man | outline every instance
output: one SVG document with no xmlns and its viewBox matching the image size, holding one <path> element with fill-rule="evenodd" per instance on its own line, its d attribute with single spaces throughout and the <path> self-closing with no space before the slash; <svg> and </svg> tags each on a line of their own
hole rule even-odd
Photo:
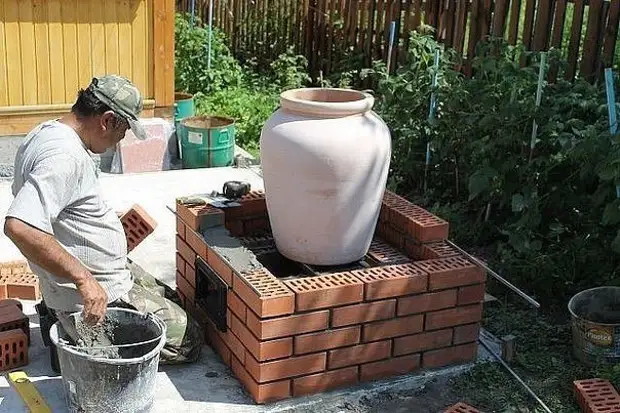
<svg viewBox="0 0 620 413">
<path fill-rule="evenodd" d="M 143 105 L 139 90 L 126 79 L 113 75 L 93 79 L 87 89 L 80 91 L 70 113 L 60 119 L 42 123 L 28 134 L 19 149 L 15 161 L 15 174 L 12 189 L 14 199 L 6 217 L 4 231 L 28 260 L 33 272 L 38 275 L 43 298 L 40 314 L 48 313 L 65 324 L 70 314 L 81 311 L 85 323 L 95 326 L 103 321 L 108 307 L 121 307 L 157 313 L 167 325 L 167 340 L 160 358 L 163 363 L 195 361 L 199 356 L 202 343 L 198 326 L 180 307 L 165 298 L 157 282 L 133 263 L 127 263 L 127 244 L 123 228 L 118 216 L 103 200 L 97 178 L 96 166 L 89 152 L 100 154 L 122 141 L 128 128 L 140 139 L 145 139 L 147 135 L 137 119 Z M 44 339 L 49 346 L 48 332 L 42 328 Z"/>
</svg>

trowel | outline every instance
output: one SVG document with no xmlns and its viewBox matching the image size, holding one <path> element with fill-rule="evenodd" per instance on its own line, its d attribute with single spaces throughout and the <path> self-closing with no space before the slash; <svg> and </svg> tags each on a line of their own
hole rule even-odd
<svg viewBox="0 0 620 413">
<path fill-rule="evenodd" d="M 237 207 L 242 205 L 238 201 L 239 199 L 250 192 L 251 188 L 250 184 L 248 182 L 238 181 L 226 181 L 223 186 L 222 192 L 213 191 L 208 195 L 199 195 L 177 198 L 176 202 L 186 206 L 191 206 L 212 205 L 213 207 L 220 208 Z"/>
</svg>

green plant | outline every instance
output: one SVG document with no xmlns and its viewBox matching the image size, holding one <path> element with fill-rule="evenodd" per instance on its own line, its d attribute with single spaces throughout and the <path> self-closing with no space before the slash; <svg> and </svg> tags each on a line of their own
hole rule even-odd
<svg viewBox="0 0 620 413">
<path fill-rule="evenodd" d="M 291 45 L 285 53 L 281 53 L 276 60 L 270 63 L 270 76 L 274 83 L 273 84 L 276 88 L 284 90 L 288 89 L 299 88 L 307 85 L 312 80 L 307 72 L 308 68 L 308 62 L 305 57 L 294 53 L 294 49 Z"/>
<path fill-rule="evenodd" d="M 211 42 L 211 64 L 209 69 L 208 45 L 209 33 L 208 28 L 203 27 L 200 20 L 196 19 L 194 26 L 192 26 L 189 16 L 177 13 L 175 25 L 175 90 L 193 93 L 203 92 L 208 93 L 221 90 L 228 87 L 235 87 L 240 85 L 243 79 L 242 69 L 238 62 L 231 53 L 227 45 L 225 35 L 218 29 L 214 27 Z"/>
</svg>

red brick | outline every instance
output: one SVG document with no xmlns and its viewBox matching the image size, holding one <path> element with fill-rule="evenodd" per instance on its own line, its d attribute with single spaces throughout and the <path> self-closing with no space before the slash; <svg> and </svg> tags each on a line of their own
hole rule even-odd
<svg viewBox="0 0 620 413">
<path fill-rule="evenodd" d="M 293 394 L 295 397 L 322 392 L 333 389 L 349 386 L 358 383 L 358 367 L 356 366 L 346 368 L 323 372 L 306 376 L 293 379 Z"/>
<path fill-rule="evenodd" d="M 187 308 L 186 299 L 185 295 L 177 288 L 176 290 L 177 296 L 178 296 L 181 303 L 181 307 L 185 309 Z"/>
<path fill-rule="evenodd" d="M 179 218 L 177 218 L 176 223 L 176 227 L 177 235 L 178 235 L 184 240 L 185 240 L 186 232 L 186 226 L 183 221 Z"/>
<path fill-rule="evenodd" d="M 263 340 L 290 336 L 322 330 L 328 328 L 329 314 L 329 310 L 323 310 L 321 311 L 313 312 L 263 320 L 260 319 L 252 312 L 248 310 L 246 322 L 247 326 L 257 338 Z"/>
<path fill-rule="evenodd" d="M 445 409 L 444 413 L 481 413 L 481 412 L 473 407 L 462 402 L 460 402 L 450 407 L 446 410 Z"/>
<path fill-rule="evenodd" d="M 247 307 L 242 301 L 232 290 L 228 290 L 227 297 L 227 305 L 230 311 L 232 311 L 241 321 L 241 322 L 245 323 Z"/>
<path fill-rule="evenodd" d="M 186 232 L 185 241 L 196 254 L 206 261 L 208 260 L 207 251 L 207 245 L 204 239 L 198 234 L 192 230 L 188 229 Z"/>
<path fill-rule="evenodd" d="M 265 218 L 255 218 L 251 219 L 244 220 L 244 233 L 250 235 L 268 230 L 269 226 L 269 221 Z"/>
<path fill-rule="evenodd" d="M 256 190 L 249 193 L 242 197 L 239 201 L 241 205 L 240 207 L 236 207 L 226 208 L 225 211 L 227 219 L 231 218 L 248 217 L 256 217 L 265 216 L 267 212 L 265 195 L 264 191 Z"/>
<path fill-rule="evenodd" d="M 232 368 L 233 372 L 253 398 L 256 403 L 261 404 L 285 399 L 291 396 L 291 380 L 285 380 L 264 384 L 260 384 L 255 381 L 243 366 L 236 358 L 232 357 Z"/>
<path fill-rule="evenodd" d="M 183 258 L 180 254 L 181 253 L 176 253 L 176 270 L 182 274 L 184 276 L 185 276 L 186 266 L 187 264 Z"/>
<path fill-rule="evenodd" d="M 213 270 L 229 287 L 233 286 L 233 272 L 232 268 L 227 261 L 223 258 L 211 248 L 208 248 L 207 257 L 208 255 L 207 263 Z"/>
<path fill-rule="evenodd" d="M 405 244 L 405 234 L 398 229 L 388 223 L 383 225 L 382 226 L 381 231 L 377 233 L 383 238 L 391 245 L 397 249 L 402 250 Z"/>
<path fill-rule="evenodd" d="M 233 333 L 230 328 L 225 332 L 223 332 L 218 329 L 215 330 L 219 336 L 229 349 L 233 355 L 237 357 L 241 361 L 245 360 L 245 348 L 239 339 Z M 226 323 L 230 326 L 231 322 Z"/>
<path fill-rule="evenodd" d="M 143 208 L 138 205 L 133 205 L 120 219 L 124 229 L 127 241 L 128 252 L 130 252 L 153 232 L 157 226 L 156 222 Z"/>
<path fill-rule="evenodd" d="M 374 238 L 369 249 L 368 254 L 374 260 L 383 265 L 389 265 L 400 264 L 409 262 L 408 257 L 398 250 L 394 248 L 380 239 Z"/>
<path fill-rule="evenodd" d="M 597 378 L 592 379 L 578 380 L 573 382 L 573 386 L 579 403 L 584 411 L 592 413 L 595 412 L 608 413 L 620 411 L 620 398 L 614 386 L 609 381 Z"/>
<path fill-rule="evenodd" d="M 424 316 L 421 314 L 411 316 L 396 318 L 389 320 L 376 322 L 364 325 L 363 330 L 362 341 L 365 342 L 381 340 L 383 339 L 408 335 L 420 332 L 423 330 L 423 324 Z"/>
<path fill-rule="evenodd" d="M 477 352 L 477 343 L 470 343 L 462 345 L 450 347 L 442 349 L 432 350 L 423 353 L 422 359 L 423 367 L 428 368 L 444 367 L 449 365 L 470 362 L 475 359 Z"/>
<path fill-rule="evenodd" d="M 363 299 L 363 283 L 349 273 L 345 272 L 314 277 L 305 277 L 292 280 L 284 281 L 284 284 L 295 293 L 296 305 L 297 311 L 303 311 L 326 308 L 361 302 Z"/>
<path fill-rule="evenodd" d="M 394 317 L 396 308 L 396 299 L 386 300 L 352 305 L 333 309 L 332 312 L 332 319 L 331 323 L 332 327 L 339 327 L 348 325 L 361 324 L 366 322 L 382 320 Z"/>
<path fill-rule="evenodd" d="M 426 260 L 446 258 L 460 255 L 460 252 L 445 241 L 437 242 L 422 244 L 422 251 L 420 259 Z"/>
<path fill-rule="evenodd" d="M 26 334 L 19 328 L 0 332 L 0 371 L 11 369 L 24 366 L 28 364 L 28 339 Z"/>
<path fill-rule="evenodd" d="M 21 302 L 17 299 L 13 299 L 7 298 L 9 299 L 4 299 L 0 300 L 0 308 L 7 307 L 15 306 L 16 307 L 21 311 L 23 310 L 23 306 Z"/>
<path fill-rule="evenodd" d="M 485 285 L 483 284 L 471 285 L 473 286 L 460 287 L 458 291 L 458 305 L 464 305 L 468 304 L 481 303 L 484 301 L 485 291 Z"/>
<path fill-rule="evenodd" d="M 38 277 L 34 274 L 30 272 L 25 272 L 21 273 L 15 273 L 5 278 L 4 283 L 6 284 L 7 294 L 7 298 L 15 298 L 27 300 L 38 300 L 41 296 Z"/>
<path fill-rule="evenodd" d="M 391 353 L 391 340 L 376 342 L 357 345 L 352 347 L 330 350 L 328 357 L 328 369 L 334 369 L 388 358 Z"/>
<path fill-rule="evenodd" d="M 213 226 L 224 225 L 224 212 L 219 209 L 215 208 L 210 205 L 206 205 L 189 207 L 177 203 L 176 208 L 177 215 L 188 227 L 195 231 L 201 230 L 201 226 L 205 229 Z"/>
<path fill-rule="evenodd" d="M 289 337 L 266 341 L 259 341 L 236 316 L 232 316 L 230 327 L 234 333 L 253 356 L 256 359 L 261 362 L 269 360 L 282 358 L 291 356 L 293 353 L 293 338 Z"/>
<path fill-rule="evenodd" d="M 209 342 L 211 346 L 220 357 L 225 365 L 231 367 L 231 362 L 232 354 L 221 338 L 214 332 L 209 333 Z"/>
<path fill-rule="evenodd" d="M 303 354 L 327 350 L 335 348 L 354 345 L 360 343 L 360 338 L 361 326 L 355 326 L 346 328 L 331 330 L 303 335 L 296 336 L 294 339 L 294 344 L 295 354 Z"/>
<path fill-rule="evenodd" d="M 405 241 L 403 248 L 407 255 L 409 257 L 415 260 L 419 260 L 424 259 L 424 245 L 412 239 L 408 238 Z"/>
<path fill-rule="evenodd" d="M 292 357 L 284 359 L 264 362 L 260 363 L 250 355 L 246 355 L 245 367 L 250 374 L 258 383 L 262 383 L 272 381 L 324 371 L 326 368 L 326 352 Z"/>
<path fill-rule="evenodd" d="M 360 380 L 363 381 L 373 380 L 406 374 L 419 369 L 420 367 L 420 355 L 418 354 L 392 358 L 390 359 L 361 365 L 360 370 Z"/>
<path fill-rule="evenodd" d="M 397 314 L 400 316 L 418 313 L 423 313 L 438 310 L 455 306 L 457 302 L 457 289 L 452 289 L 433 293 L 427 293 L 401 298 L 398 299 L 398 309 Z"/>
<path fill-rule="evenodd" d="M 278 279 L 265 269 L 261 269 L 242 275 L 235 274 L 233 280 L 233 290 L 251 310 L 261 318 L 292 314 L 295 310 L 294 293 L 289 289 Z"/>
<path fill-rule="evenodd" d="M 0 276 L 9 276 L 13 274 L 31 273 L 28 264 L 25 260 L 16 260 L 14 261 L 6 261 L 0 263 Z"/>
<path fill-rule="evenodd" d="M 454 344 L 460 344 L 477 341 L 479 336 L 480 328 L 480 323 L 475 323 L 473 324 L 458 326 L 454 328 Z"/>
<path fill-rule="evenodd" d="M 195 290 L 189 283 L 181 274 L 181 273 L 177 271 L 176 284 L 177 289 L 185 296 L 186 300 L 193 304 L 195 300 Z"/>
<path fill-rule="evenodd" d="M 176 238 L 176 248 L 178 252 L 186 262 L 190 264 L 193 268 L 195 265 L 196 258 L 196 254 L 191 248 L 190 246 L 177 235 Z"/>
<path fill-rule="evenodd" d="M 235 219 L 233 220 L 226 220 L 226 228 L 230 233 L 233 237 L 240 237 L 246 235 L 244 221 L 240 219 Z"/>
<path fill-rule="evenodd" d="M 0 299 L 2 299 L 3 300 L 8 298 L 8 295 L 7 288 L 6 284 L 0 283 Z"/>
<path fill-rule="evenodd" d="M 353 275 L 361 280 L 365 283 L 365 300 L 375 300 L 418 293 L 426 291 L 428 274 L 412 264 L 400 264 L 390 266 L 367 268 L 365 269 L 352 271 Z"/>
<path fill-rule="evenodd" d="M 406 354 L 417 353 L 422 351 L 451 346 L 453 334 L 452 329 L 447 329 L 445 330 L 441 330 L 412 335 L 394 339 L 394 355 L 398 356 Z"/>
<path fill-rule="evenodd" d="M 189 282 L 192 287 L 195 288 L 196 286 L 196 269 L 191 267 L 188 262 L 187 264 L 186 262 L 186 269 L 184 275 L 185 279 Z"/>
<path fill-rule="evenodd" d="M 482 315 L 482 304 L 476 304 L 474 305 L 457 307 L 449 309 L 426 313 L 425 330 L 433 330 L 448 327 L 472 323 L 481 321 Z"/>
<path fill-rule="evenodd" d="M 461 256 L 432 260 L 418 261 L 413 264 L 419 268 L 429 274 L 429 291 L 438 290 L 451 288 L 468 285 L 483 283 L 486 278 L 484 270 Z"/>
<path fill-rule="evenodd" d="M 444 240 L 448 238 L 449 230 L 449 226 L 448 222 L 434 215 L 423 208 L 422 208 L 405 200 L 400 202 L 389 205 L 389 219 L 392 226 L 405 229 L 408 235 L 421 242 L 431 242 Z"/>
<path fill-rule="evenodd" d="M 21 329 L 26 335 L 29 343 L 30 338 L 30 334 L 29 319 L 22 311 L 19 307 L 12 305 L 8 305 L 6 306 L 0 307 L 0 331 L 7 331 L 15 329 Z"/>
</svg>

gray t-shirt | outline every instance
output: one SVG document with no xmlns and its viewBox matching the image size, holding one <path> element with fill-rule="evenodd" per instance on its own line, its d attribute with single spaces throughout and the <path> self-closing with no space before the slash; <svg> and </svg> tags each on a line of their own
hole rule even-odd
<svg viewBox="0 0 620 413">
<path fill-rule="evenodd" d="M 107 293 L 109 302 L 119 299 L 129 291 L 133 283 L 132 277 L 126 267 L 127 246 L 123 227 L 117 215 L 103 200 L 97 177 L 95 164 L 82 141 L 72 128 L 57 121 L 48 121 L 38 126 L 28 134 L 19 149 L 15 161 L 15 173 L 12 188 L 14 198 L 6 217 L 14 217 L 40 230 L 53 235 L 62 247 L 84 264 Z M 63 311 L 81 311 L 83 302 L 74 284 L 68 279 L 58 277 L 30 262 L 33 272 L 38 275 L 43 298 L 50 308 Z"/>
</svg>

